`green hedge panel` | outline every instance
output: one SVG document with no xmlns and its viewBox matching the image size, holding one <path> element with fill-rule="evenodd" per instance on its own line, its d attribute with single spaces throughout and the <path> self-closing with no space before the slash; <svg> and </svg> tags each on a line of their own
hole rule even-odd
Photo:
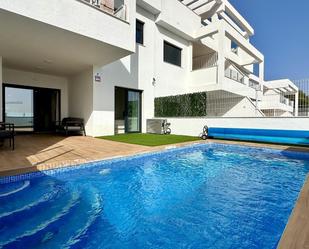
<svg viewBox="0 0 309 249">
<path fill-rule="evenodd" d="M 207 115 L 207 96 L 206 92 L 200 92 L 196 93 L 180 95 L 155 98 L 155 117 L 201 117 Z"/>
</svg>

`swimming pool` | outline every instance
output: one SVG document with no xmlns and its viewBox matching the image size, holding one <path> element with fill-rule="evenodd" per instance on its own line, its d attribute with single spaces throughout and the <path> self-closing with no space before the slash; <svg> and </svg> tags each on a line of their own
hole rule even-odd
<svg viewBox="0 0 309 249">
<path fill-rule="evenodd" d="M 303 153 L 282 151 L 218 144 L 204 144 L 157 153 L 83 165 L 75 169 L 58 170 L 39 173 L 10 178 L 1 179 L 2 182 L 20 180 L 0 185 L 0 248 L 85 248 L 89 249 L 100 248 L 225 248 L 275 248 L 287 222 L 309 169 L 309 156 Z"/>
</svg>

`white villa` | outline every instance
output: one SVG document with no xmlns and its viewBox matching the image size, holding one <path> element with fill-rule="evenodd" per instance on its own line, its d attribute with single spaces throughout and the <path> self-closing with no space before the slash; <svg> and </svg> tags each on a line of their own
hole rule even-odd
<svg viewBox="0 0 309 249">
<path fill-rule="evenodd" d="M 50 130 L 53 122 L 66 117 L 82 117 L 85 121 L 87 134 L 93 136 L 108 135 L 124 132 L 146 132 L 146 119 L 154 118 L 154 99 L 158 97 L 198 92 L 207 92 L 208 116 L 235 117 L 292 116 L 298 114 L 298 89 L 290 80 L 264 81 L 264 55 L 249 42 L 255 30 L 227 0 L 52 0 L 47 1 L 33 0 L 1 0 L 0 5 L 0 89 L 0 120 L 14 122 L 18 128 L 39 132 Z"/>
</svg>

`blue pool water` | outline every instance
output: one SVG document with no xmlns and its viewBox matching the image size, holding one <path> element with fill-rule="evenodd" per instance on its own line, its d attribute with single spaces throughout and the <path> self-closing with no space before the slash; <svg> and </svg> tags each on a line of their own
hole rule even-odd
<svg viewBox="0 0 309 249">
<path fill-rule="evenodd" d="M 45 176 L 0 185 L 0 228 L 0 248 L 42 248 L 46 249 L 71 248 L 95 249 L 100 248 L 202 248 L 234 249 L 249 248 L 275 248 L 279 240 L 309 170 L 309 158 L 307 154 L 216 144 L 210 144 L 120 160 L 114 160 L 60 173 L 46 172 Z"/>
</svg>

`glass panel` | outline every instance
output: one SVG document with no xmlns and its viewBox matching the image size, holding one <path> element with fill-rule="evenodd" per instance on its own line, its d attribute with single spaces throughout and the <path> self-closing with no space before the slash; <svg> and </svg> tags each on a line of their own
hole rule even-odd
<svg viewBox="0 0 309 249">
<path fill-rule="evenodd" d="M 141 96 L 140 92 L 132 91 L 128 91 L 128 103 L 127 127 L 127 131 L 130 132 L 140 132 L 140 96 Z"/>
<path fill-rule="evenodd" d="M 33 89 L 26 89 L 10 87 L 5 87 L 5 122 L 14 123 L 17 128 L 22 127 L 26 128 L 25 130 L 33 130 Z"/>
<path fill-rule="evenodd" d="M 142 21 L 136 20 L 136 43 L 143 44 L 144 42 L 144 35 L 143 33 L 144 29 L 143 31 L 144 27 L 144 23 L 140 22 Z"/>
</svg>

